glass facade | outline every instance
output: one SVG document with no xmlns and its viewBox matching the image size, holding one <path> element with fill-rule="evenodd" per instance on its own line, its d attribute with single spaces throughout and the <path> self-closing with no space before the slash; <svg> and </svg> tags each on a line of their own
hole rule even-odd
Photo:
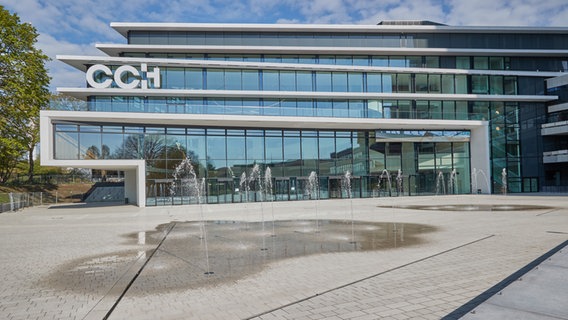
<svg viewBox="0 0 568 320">
<path fill-rule="evenodd" d="M 298 200 L 307 199 L 307 180 L 312 171 L 319 175 L 320 199 L 347 197 L 341 188 L 341 180 L 346 171 L 352 172 L 354 179 L 353 197 L 431 194 L 442 192 L 435 188 L 441 172 L 444 182 L 449 182 L 454 171 L 455 182 L 451 190 L 444 189 L 447 194 L 470 193 L 470 133 L 466 131 L 408 131 L 402 130 L 340 131 L 272 129 L 236 129 L 180 127 L 131 126 L 84 123 L 54 123 L 55 158 L 61 160 L 94 159 L 146 159 L 146 205 L 168 205 L 195 202 L 196 198 L 181 194 L 175 187 L 176 181 L 174 174 L 184 159 L 189 157 L 198 178 L 205 178 L 207 182 L 207 203 L 242 202 L 247 195 L 250 201 L 259 201 L 258 189 L 253 188 L 250 195 L 239 189 L 240 176 L 244 173 L 248 176 L 255 165 L 259 165 L 262 172 L 270 168 L 273 179 L 273 194 L 269 196 L 275 200 Z M 400 187 L 395 186 L 399 170 L 403 175 Z"/>
<path fill-rule="evenodd" d="M 419 100 L 389 100 L 377 99 L 373 100 L 359 99 L 354 100 L 340 99 L 248 99 L 226 98 L 179 98 L 157 97 L 146 98 L 132 97 L 92 97 L 90 102 L 85 105 L 87 111 L 114 112 L 134 112 L 155 113 L 253 115 L 278 116 L 327 117 L 359 118 L 410 119 L 482 120 L 488 120 L 489 108 L 499 108 L 504 102 L 454 101 L 447 101 L 435 100 L 431 101 Z"/>
<path fill-rule="evenodd" d="M 80 97 L 87 100 L 84 111 L 133 113 L 133 118 L 142 119 L 141 113 L 189 119 L 190 115 L 219 119 L 217 123 L 206 126 L 153 124 L 140 120 L 131 120 L 134 124 L 117 123 L 112 119 L 96 122 L 53 120 L 53 159 L 60 160 L 144 159 L 146 164 L 146 205 L 187 204 L 195 201 L 176 186 L 175 170 L 185 158 L 190 158 L 198 178 L 206 180 L 207 203 L 259 201 L 258 187 L 253 184 L 250 194 L 244 193 L 240 183 L 241 174 L 249 175 L 256 164 L 262 171 L 271 168 L 273 180 L 272 200 L 299 200 L 308 198 L 306 191 L 307 178 L 313 171 L 319 175 L 320 199 L 345 197 L 341 190 L 341 177 L 348 171 L 353 173 L 353 196 L 360 197 L 475 192 L 473 160 L 478 153 L 488 156 L 490 163 L 484 165 L 489 192 L 498 193 L 503 189 L 502 173 L 505 168 L 507 192 L 538 192 L 542 183 L 551 179 L 544 171 L 543 152 L 553 152 L 566 143 L 557 136 L 541 137 L 541 125 L 547 122 L 560 122 L 568 118 L 566 108 L 547 114 L 547 105 L 567 102 L 566 84 L 546 89 L 546 80 L 568 70 L 568 34 L 564 29 L 519 29 L 401 26 L 405 33 L 380 26 L 338 28 L 319 26 L 318 30 L 296 27 L 295 32 L 253 27 L 244 33 L 239 26 L 223 26 L 223 31 L 204 31 L 211 26 L 160 27 L 154 24 L 145 29 L 127 31 L 128 44 L 109 59 L 86 59 L 72 63 L 88 69 L 95 64 L 104 64 L 109 69 L 98 69 Z M 244 125 L 236 120 L 258 121 L 258 116 L 268 116 L 284 125 L 276 129 Z M 488 138 L 481 147 L 473 142 L 472 123 L 481 127 L 479 120 L 487 122 Z M 159 69 L 159 85 L 148 78 L 147 66 Z M 376 128 L 360 130 L 357 124 L 372 121 L 376 118 Z M 284 117 L 296 117 L 314 125 L 290 124 Z M 121 89 L 137 81 L 147 81 L 147 87 Z M 124 73 L 124 64 L 134 69 Z M 402 178 L 399 189 L 396 177 Z"/>
<path fill-rule="evenodd" d="M 161 88 L 168 89 L 209 90 L 234 90 L 312 92 L 358 92 L 381 93 L 401 93 L 476 94 L 509 95 L 517 95 L 518 76 L 484 75 L 477 75 L 421 73 L 412 74 L 408 73 L 350 72 L 273 70 L 224 69 L 204 68 L 185 68 L 163 67 L 161 71 Z M 105 76 L 98 72 L 95 76 L 98 82 L 104 81 Z M 116 70 L 119 66 L 110 66 L 110 70 Z M 116 83 L 112 87 L 117 88 Z"/>
<path fill-rule="evenodd" d="M 532 57 L 502 56 L 424 56 L 418 55 L 412 56 L 398 55 L 394 56 L 382 55 L 286 55 L 260 54 L 256 55 L 230 54 L 200 54 L 192 53 L 188 54 L 172 53 L 137 52 L 125 52 L 120 55 L 127 57 L 162 58 L 200 60 L 229 61 L 304 64 L 341 65 L 352 66 L 392 67 L 403 68 L 438 68 L 484 70 L 494 70 L 545 71 L 564 72 L 568 70 L 568 57 L 542 57 L 536 56 Z"/>
<path fill-rule="evenodd" d="M 405 32 L 390 33 L 384 32 L 370 33 L 338 32 L 232 32 L 160 31 L 129 31 L 128 36 L 128 44 L 155 45 L 200 45 L 223 46 L 300 46 L 309 47 L 313 46 L 332 47 L 381 47 L 404 48 L 456 48 L 479 49 L 568 49 L 568 35 L 562 32 L 554 33 L 547 32 L 535 33 L 523 33 L 519 31 L 514 33 L 478 33 L 474 32 L 466 33 L 459 32 L 453 33 L 438 32 L 434 33 L 420 32 L 421 33 Z"/>
</svg>

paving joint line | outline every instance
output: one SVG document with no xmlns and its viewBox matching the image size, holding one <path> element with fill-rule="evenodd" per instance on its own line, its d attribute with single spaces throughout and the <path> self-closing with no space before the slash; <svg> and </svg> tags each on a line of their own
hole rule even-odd
<svg viewBox="0 0 568 320">
<path fill-rule="evenodd" d="M 256 318 L 285 308 L 314 298 L 349 286 L 374 278 L 396 270 L 401 269 L 414 264 L 442 255 L 482 241 L 486 240 L 495 236 L 496 235 L 492 234 L 491 235 L 454 247 L 432 255 L 410 262 L 366 277 L 344 284 L 334 288 L 329 289 L 295 301 L 289 303 L 251 316 L 243 319 L 248 320 Z"/>
<path fill-rule="evenodd" d="M 535 216 L 542 216 L 547 214 L 550 213 L 557 211 L 561 210 L 559 209 L 561 208 L 554 208 L 554 209 L 540 213 Z"/>
<path fill-rule="evenodd" d="M 110 309 L 102 319 L 107 320 L 118 305 L 122 299 L 144 269 L 166 239 L 177 223 L 173 222 L 169 228 L 160 242 L 152 252 L 134 276 L 130 281 L 113 305 Z"/>
<path fill-rule="evenodd" d="M 103 301 L 104 300 L 110 295 L 113 290 L 130 271 L 142 258 L 143 256 L 141 253 L 134 262 L 129 266 L 115 282 L 112 286 L 106 293 L 103 297 L 100 298 L 97 302 L 81 319 L 86 320 L 90 319 L 90 316 L 93 311 L 97 309 L 97 308 L 100 304 L 104 304 Z"/>
<path fill-rule="evenodd" d="M 561 252 L 564 247 L 568 246 L 568 240 L 566 240 L 542 255 L 507 277 L 495 285 L 483 292 L 444 317 L 445 320 L 458 319 L 473 311 L 477 307 L 521 277 L 551 257 L 558 252 Z"/>
</svg>

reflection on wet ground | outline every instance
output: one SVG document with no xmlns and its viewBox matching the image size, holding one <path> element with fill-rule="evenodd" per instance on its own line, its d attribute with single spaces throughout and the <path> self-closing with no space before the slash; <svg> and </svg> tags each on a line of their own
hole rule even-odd
<svg viewBox="0 0 568 320">
<path fill-rule="evenodd" d="M 378 206 L 385 208 L 394 208 L 407 209 L 422 210 L 445 211 L 518 211 L 537 210 L 554 209 L 553 207 L 530 205 L 523 205 L 499 204 L 495 205 L 487 204 L 488 205 L 480 204 L 453 204 L 449 205 L 416 205 L 390 206 Z"/>
<path fill-rule="evenodd" d="M 82 292 L 93 291 L 93 286 L 106 286 L 116 280 L 138 259 L 151 258 L 129 290 L 129 294 L 143 294 L 182 289 L 190 289 L 236 281 L 260 271 L 271 263 L 280 260 L 318 254 L 359 252 L 390 249 L 417 244 L 424 241 L 418 235 L 437 230 L 431 226 L 416 224 L 362 222 L 358 221 L 330 220 L 312 220 L 295 220 L 293 221 L 275 221 L 273 230 L 272 221 L 264 223 L 264 228 L 261 222 L 221 221 L 206 221 L 203 228 L 201 222 L 174 222 L 158 226 L 156 230 L 126 235 L 130 244 L 139 245 L 140 250 L 90 257 L 70 262 L 64 265 L 49 278 L 49 284 L 58 288 Z"/>
</svg>

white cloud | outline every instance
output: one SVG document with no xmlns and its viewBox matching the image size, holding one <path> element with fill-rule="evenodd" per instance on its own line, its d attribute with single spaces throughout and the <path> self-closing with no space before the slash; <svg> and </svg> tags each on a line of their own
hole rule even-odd
<svg viewBox="0 0 568 320">
<path fill-rule="evenodd" d="M 427 0 L 418 2 L 410 0 L 392 2 L 387 6 L 381 6 L 371 7 L 367 5 L 362 5 L 365 1 L 356 0 L 355 6 L 361 14 L 362 19 L 357 23 L 366 24 L 375 24 L 385 20 L 428 20 L 441 23 L 445 22 L 445 16 L 443 8 L 439 1 Z"/>
<path fill-rule="evenodd" d="M 351 23 L 353 20 L 349 13 L 349 8 L 345 6 L 348 4 L 343 0 L 314 0 L 310 1 L 300 0 L 289 0 L 284 2 L 292 8 L 297 8 L 304 19 L 300 19 L 307 23 L 314 23 L 318 24 L 323 23 Z"/>
<path fill-rule="evenodd" d="M 84 73 L 69 66 L 55 59 L 55 55 L 104 55 L 102 52 L 95 48 L 94 43 L 86 44 L 76 44 L 70 43 L 64 40 L 58 40 L 47 34 L 41 34 L 38 38 L 37 47 L 53 60 L 46 64 L 51 78 L 50 90 L 54 92 L 56 87 L 69 87 L 84 86 Z"/>
<path fill-rule="evenodd" d="M 566 15 L 568 4 L 565 0 L 549 0 L 545 1 L 539 0 L 480 0 L 474 1 L 448 0 L 449 9 L 448 20 L 452 25 L 478 25 L 501 26 L 566 26 L 568 21 L 566 21 Z"/>
<path fill-rule="evenodd" d="M 276 21 L 277 24 L 295 24 L 302 23 L 297 19 L 291 19 L 281 18 Z"/>
</svg>

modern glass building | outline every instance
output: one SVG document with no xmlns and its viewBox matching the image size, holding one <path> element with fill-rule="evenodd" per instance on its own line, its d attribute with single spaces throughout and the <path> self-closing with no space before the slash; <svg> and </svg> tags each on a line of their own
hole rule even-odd
<svg viewBox="0 0 568 320">
<path fill-rule="evenodd" d="M 207 203 L 261 201 L 244 190 L 241 181 L 257 165 L 262 176 L 270 167 L 273 187 L 268 198 L 278 200 L 349 197 L 341 185 L 346 172 L 352 173 L 352 197 L 473 193 L 527 192 L 561 190 L 567 186 L 568 147 L 566 143 L 568 99 L 568 28 L 484 27 L 453 27 L 425 21 L 390 21 L 372 25 L 303 25 L 152 23 L 111 23 L 112 27 L 127 39 L 127 44 L 100 44 L 96 46 L 109 56 L 57 56 L 60 60 L 86 73 L 86 88 L 58 88 L 58 92 L 87 100 L 86 110 L 53 110 L 41 112 L 42 163 L 49 165 L 125 171 L 125 197 L 141 206 L 182 204 L 196 201 L 182 195 L 176 170 L 185 158 L 190 158 L 198 179 L 204 181 Z M 319 194 L 314 196 L 306 189 L 311 172 L 318 174 Z M 252 181 L 248 186 L 252 195 L 261 187 Z"/>
</svg>

